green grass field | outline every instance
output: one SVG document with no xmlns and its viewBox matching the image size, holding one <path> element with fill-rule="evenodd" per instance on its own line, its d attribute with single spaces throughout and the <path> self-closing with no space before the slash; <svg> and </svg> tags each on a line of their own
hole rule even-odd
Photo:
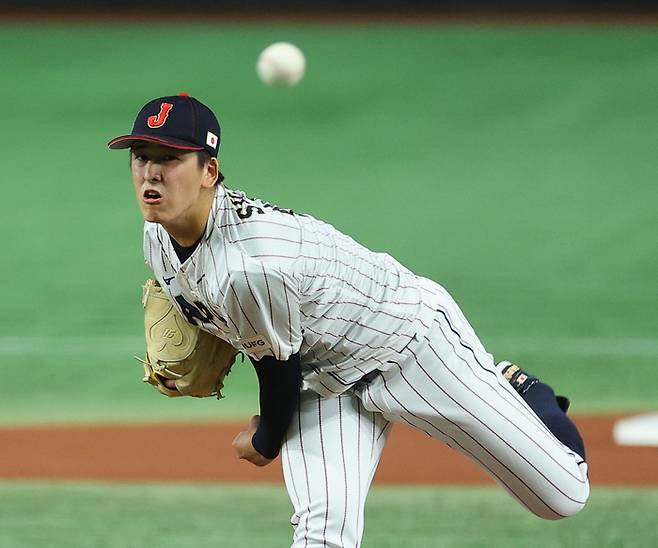
<svg viewBox="0 0 658 548">
<path fill-rule="evenodd" d="M 515 359 L 571 396 L 574 412 L 655 409 L 658 399 L 658 273 L 655 129 L 658 118 L 658 33 L 651 27 L 296 24 L 0 24 L 3 178 L 1 219 L 6 245 L 0 328 L 0 424 L 206 419 L 246 416 L 255 410 L 254 377 L 246 363 L 229 376 L 225 401 L 167 400 L 139 382 L 142 369 L 131 357 L 142 352 L 140 286 L 147 274 L 141 254 L 141 221 L 132 193 L 125 154 L 105 150 L 108 139 L 129 131 L 136 111 L 152 97 L 186 91 L 215 108 L 222 124 L 221 162 L 228 186 L 326 220 L 375 250 L 387 251 L 416 272 L 439 281 L 452 292 L 485 344 L 499 359 Z M 269 488 L 1 483 L 0 490 L 0 547 L 87 547 L 168 546 L 285 546 L 289 539 L 289 508 L 282 490 Z M 365 546 L 655 546 L 656 490 L 598 490 L 581 516 L 555 524 L 535 520 L 498 491 L 461 489 L 377 489 L 370 500 Z M 258 83 L 254 63 L 262 47 L 281 38 L 297 43 L 307 55 L 308 71 L 300 87 L 271 90 Z M 156 510 L 179 512 L 179 521 L 155 516 Z"/>
<path fill-rule="evenodd" d="M 196 548 L 200 546 L 281 548 L 289 545 L 293 534 L 289 521 L 292 508 L 282 488 L 272 486 L 186 485 L 119 485 L 96 484 L 0 483 L 0 497 L 13 503 L 0 514 L 0 548 L 27 546 L 35 548 L 68 548 L 72 546 L 103 548 L 141 548 L 145 546 L 164 548 Z M 410 489 L 374 487 L 368 501 L 363 548 L 398 548 L 401 544 L 414 548 L 444 547 L 467 548 L 493 547 L 540 548 L 648 548 L 655 545 L 656 535 L 654 520 L 658 497 L 656 490 L 596 489 L 590 503 L 580 514 L 567 520 L 550 522 L 533 517 L 498 490 L 481 488 Z"/>
<path fill-rule="evenodd" d="M 186 90 L 216 108 L 223 128 L 222 165 L 228 185 L 327 220 L 374 249 L 389 252 L 413 270 L 445 284 L 461 305 L 487 347 L 499 358 L 516 359 L 572 394 L 576 411 L 652 408 L 656 401 L 658 342 L 658 253 L 655 245 L 658 159 L 655 148 L 658 37 L 653 28 L 525 27 L 448 25 L 165 25 L 12 25 L 0 24 L 3 124 L 0 145 L 5 152 L 3 225 L 9 237 L 0 331 L 0 356 L 6 381 L 0 388 L 0 421 L 107 420 L 137 416 L 177 418 L 244 414 L 252 406 L 253 376 L 235 373 L 222 405 L 193 402 L 171 404 L 135 384 L 141 373 L 131 355 L 141 353 L 140 285 L 147 273 L 141 255 L 141 225 L 123 153 L 108 152 L 107 139 L 130 130 L 135 111 L 150 97 Z M 254 64 L 261 47 L 282 38 L 298 43 L 309 58 L 306 78 L 300 86 L 285 90 L 268 89 L 257 81 Z"/>
</svg>

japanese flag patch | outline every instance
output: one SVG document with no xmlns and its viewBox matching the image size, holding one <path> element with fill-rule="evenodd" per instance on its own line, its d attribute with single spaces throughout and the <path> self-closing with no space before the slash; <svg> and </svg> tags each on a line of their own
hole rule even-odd
<svg viewBox="0 0 658 548">
<path fill-rule="evenodd" d="M 218 141 L 218 137 L 213 133 L 209 131 L 207 131 L 207 133 L 206 144 L 216 149 L 217 147 Z"/>
</svg>

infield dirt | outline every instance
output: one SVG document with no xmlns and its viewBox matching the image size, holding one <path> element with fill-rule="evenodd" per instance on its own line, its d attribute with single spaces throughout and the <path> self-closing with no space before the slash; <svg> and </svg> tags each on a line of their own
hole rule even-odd
<svg viewBox="0 0 658 548">
<path fill-rule="evenodd" d="M 126 425 L 109 425 L 10 427 L 0 428 L 0 478 L 75 480 L 133 481 L 252 482 L 282 482 L 281 466 L 277 463 L 264 468 L 257 468 L 236 458 L 231 449 L 231 440 L 247 423 L 217 423 Z M 375 479 L 379 484 L 457 484 L 484 485 L 493 483 L 483 471 L 455 451 L 408 427 L 394 426 Z M 658 486 L 658 447 L 620 447 L 612 440 L 612 428 L 619 415 L 577 416 L 576 421 L 586 442 L 591 481 L 595 485 Z"/>
</svg>

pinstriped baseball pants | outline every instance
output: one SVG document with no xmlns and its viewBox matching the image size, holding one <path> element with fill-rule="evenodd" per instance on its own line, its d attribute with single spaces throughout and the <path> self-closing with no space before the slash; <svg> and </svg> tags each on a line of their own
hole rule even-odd
<svg viewBox="0 0 658 548">
<path fill-rule="evenodd" d="M 310 391 L 301 394 L 299 407 L 282 448 L 282 461 L 286 486 L 293 505 L 294 548 L 309 547 L 347 548 L 360 546 L 364 525 L 365 500 L 392 422 L 408 424 L 447 444 L 475 461 L 528 510 L 545 519 L 558 519 L 575 514 L 584 506 L 589 494 L 587 465 L 580 456 L 559 442 L 495 368 L 492 356 L 486 352 L 457 305 L 446 295 L 427 334 L 409 345 L 400 360 L 367 384 L 334 398 L 325 399 Z"/>
</svg>

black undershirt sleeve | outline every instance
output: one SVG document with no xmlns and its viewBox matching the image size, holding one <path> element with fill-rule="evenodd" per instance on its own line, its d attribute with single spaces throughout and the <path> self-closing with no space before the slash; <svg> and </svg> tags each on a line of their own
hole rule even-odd
<svg viewBox="0 0 658 548">
<path fill-rule="evenodd" d="M 252 439 L 253 446 L 260 454 L 268 458 L 275 458 L 278 454 L 284 437 L 298 403 L 299 392 L 301 384 L 301 371 L 299 355 L 294 353 L 287 361 L 280 361 L 271 356 L 267 356 L 257 361 L 252 361 L 259 381 L 260 423 Z"/>
</svg>

